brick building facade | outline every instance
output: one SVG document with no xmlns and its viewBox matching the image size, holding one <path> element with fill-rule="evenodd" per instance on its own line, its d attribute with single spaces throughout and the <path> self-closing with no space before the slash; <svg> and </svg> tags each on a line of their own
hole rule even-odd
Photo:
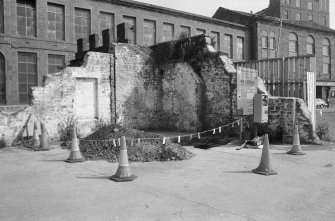
<svg viewBox="0 0 335 221">
<path fill-rule="evenodd" d="M 87 37 L 91 34 L 101 34 L 102 30 L 110 28 L 117 40 L 117 24 L 128 23 L 128 36 L 129 42 L 139 45 L 150 46 L 161 42 L 178 39 L 182 32 L 189 36 L 204 34 L 216 37 L 216 48 L 226 53 L 234 60 L 245 60 L 298 55 L 313 54 L 317 57 L 318 97 L 327 98 L 329 94 L 335 96 L 335 62 L 334 37 L 335 31 L 329 28 L 329 0 L 271 0 L 268 8 L 256 14 L 243 13 L 220 8 L 212 18 L 128 0 L 0 0 L 0 106 L 20 105 L 29 103 L 30 87 L 43 84 L 43 78 L 46 74 L 56 72 L 73 59 L 76 51 L 76 40 L 83 37 Z M 299 21 L 294 21 L 296 13 L 301 13 Z"/>
<path fill-rule="evenodd" d="M 177 39 L 182 31 L 191 36 L 203 33 L 217 37 L 217 47 L 230 53 L 235 59 L 249 59 L 249 50 L 245 47 L 251 44 L 247 41 L 250 39 L 248 26 L 160 7 L 133 1 L 107 0 L 94 1 L 90 0 L 0 0 L 0 9 L 4 14 L 4 19 L 0 18 L 0 105 L 14 105 L 27 104 L 29 99 L 29 90 L 30 86 L 42 85 L 44 75 L 57 71 L 65 65 L 68 61 L 73 59 L 76 51 L 76 40 L 91 34 L 101 34 L 102 30 L 109 28 L 113 30 L 115 38 L 117 25 L 125 22 L 129 24 L 130 43 L 149 46 L 160 42 Z M 223 36 L 227 36 L 225 41 Z"/>
<path fill-rule="evenodd" d="M 227 21 L 234 21 L 240 24 L 249 26 L 251 39 L 250 39 L 252 51 L 250 55 L 252 60 L 257 60 L 295 56 L 311 55 L 316 57 L 316 73 L 317 81 L 316 96 L 325 100 L 328 98 L 335 98 L 335 30 L 329 28 L 329 0 L 270 0 L 269 7 L 255 14 L 235 11 L 220 7 L 216 12 L 213 17 Z"/>
</svg>

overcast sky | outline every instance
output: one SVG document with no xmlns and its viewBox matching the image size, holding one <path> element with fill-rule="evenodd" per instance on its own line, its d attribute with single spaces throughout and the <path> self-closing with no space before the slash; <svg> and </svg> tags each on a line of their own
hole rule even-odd
<svg viewBox="0 0 335 221">
<path fill-rule="evenodd" d="M 259 11 L 265 8 L 269 5 L 270 0 L 136 0 L 138 1 L 170 8 L 179 10 L 189 12 L 206 16 L 212 17 L 219 6 L 224 7 L 230 9 L 242 11 L 247 12 L 253 11 L 254 13 Z M 330 0 L 330 26 L 335 29 L 335 0 Z"/>
</svg>

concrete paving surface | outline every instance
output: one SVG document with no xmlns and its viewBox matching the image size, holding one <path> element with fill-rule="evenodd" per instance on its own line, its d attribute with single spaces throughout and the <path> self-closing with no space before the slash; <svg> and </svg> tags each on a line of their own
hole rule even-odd
<svg viewBox="0 0 335 221">
<path fill-rule="evenodd" d="M 35 221 L 60 220 L 95 220 L 143 220 L 147 221 L 187 220 L 270 221 L 335 221 L 335 145 L 330 143 L 326 146 L 302 146 L 308 155 L 302 156 L 285 155 L 290 146 L 270 146 L 272 168 L 279 173 L 273 176 L 263 176 L 250 172 L 260 164 L 261 149 L 249 149 L 235 150 L 236 146 L 228 145 L 205 150 L 186 147 L 197 155 L 188 161 L 166 162 L 131 163 L 130 168 L 138 178 L 131 182 L 117 183 L 107 179 L 116 172 L 118 164 L 104 161 L 86 161 L 82 163 L 71 164 L 63 162 L 69 155 L 69 151 L 56 146 L 48 152 L 37 152 L 21 147 L 9 147 L 0 150 L 0 220 L 31 220 Z"/>
</svg>

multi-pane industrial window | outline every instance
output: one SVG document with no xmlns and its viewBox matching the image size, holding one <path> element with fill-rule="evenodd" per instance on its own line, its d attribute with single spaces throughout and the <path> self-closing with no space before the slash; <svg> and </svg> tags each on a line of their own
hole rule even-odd
<svg viewBox="0 0 335 221">
<path fill-rule="evenodd" d="M 300 21 L 301 19 L 301 13 L 296 13 L 296 21 Z"/>
<path fill-rule="evenodd" d="M 65 27 L 64 10 L 64 6 L 53 4 L 48 3 L 48 32 L 47 30 L 49 40 L 65 40 Z"/>
<path fill-rule="evenodd" d="M 131 44 L 136 44 L 136 19 L 135 17 L 123 16 L 123 20 L 126 24 L 127 22 L 129 26 L 128 35 L 129 33 L 128 38 L 128 42 Z"/>
<path fill-rule="evenodd" d="M 33 0 L 17 0 L 17 34 L 23 36 L 37 37 L 36 36 L 36 12 L 35 1 Z"/>
<path fill-rule="evenodd" d="M 308 2 L 307 6 L 308 10 L 313 10 L 313 2 L 309 1 L 311 2 Z"/>
<path fill-rule="evenodd" d="M 75 39 L 86 38 L 88 39 L 91 32 L 91 24 L 90 15 L 90 11 L 85 9 L 75 8 Z"/>
<path fill-rule="evenodd" d="M 306 44 L 307 54 L 315 54 L 315 45 L 314 38 L 312 36 L 308 36 L 306 40 Z"/>
<path fill-rule="evenodd" d="M 244 60 L 244 38 L 242 37 L 237 37 L 237 54 L 236 58 L 240 60 Z"/>
<path fill-rule="evenodd" d="M 191 28 L 187 26 L 182 26 L 181 24 L 180 29 L 180 35 L 181 35 L 185 37 L 190 37 L 191 35 Z"/>
<path fill-rule="evenodd" d="M 6 102 L 6 82 L 5 65 L 5 60 L 4 56 L 0 53 L 0 104 L 5 104 Z"/>
<path fill-rule="evenodd" d="M 296 0 L 296 7 L 300 8 L 301 6 L 301 0 Z"/>
<path fill-rule="evenodd" d="M 206 34 L 206 30 L 204 29 L 197 28 L 196 31 L 196 35 L 201 35 Z"/>
<path fill-rule="evenodd" d="M 151 20 L 146 20 L 145 18 L 143 25 L 144 32 L 143 35 L 144 46 L 151 46 L 155 44 L 156 44 L 156 22 Z"/>
<path fill-rule="evenodd" d="M 212 31 L 211 34 L 211 35 L 214 40 L 215 44 L 214 43 L 214 47 L 218 52 L 220 49 L 220 34 L 221 33 Z"/>
<path fill-rule="evenodd" d="M 224 48 L 223 50 L 226 54 L 227 52 L 228 57 L 233 58 L 233 52 L 232 39 L 232 35 L 225 34 L 224 37 Z"/>
<path fill-rule="evenodd" d="M 55 55 L 49 54 L 48 57 L 48 73 L 50 74 L 58 72 L 65 67 L 65 56 L 61 55 Z"/>
<path fill-rule="evenodd" d="M 323 74 L 325 78 L 330 78 L 330 63 L 331 58 L 330 51 L 330 41 L 328 39 L 324 39 L 323 42 Z"/>
<path fill-rule="evenodd" d="M 289 36 L 289 56 L 297 56 L 298 54 L 298 38 L 296 34 L 295 33 L 291 33 Z"/>
<path fill-rule="evenodd" d="M 36 54 L 32 53 L 20 52 L 18 54 L 18 77 L 19 99 L 19 103 L 23 104 L 27 104 L 29 101 L 29 91 L 31 87 L 36 86 L 38 85 L 37 70 L 37 58 Z"/>
<path fill-rule="evenodd" d="M 162 41 L 164 42 L 166 41 L 170 41 L 174 39 L 174 25 L 172 24 L 167 23 L 163 23 L 162 37 Z"/>
<path fill-rule="evenodd" d="M 267 32 L 263 30 L 262 33 L 261 39 L 262 43 L 261 42 L 262 48 L 262 58 L 268 58 L 268 34 Z"/>
<path fill-rule="evenodd" d="M 102 42 L 102 31 L 106 29 L 108 29 L 112 30 L 112 33 L 114 33 L 114 14 L 110 13 L 100 12 L 99 17 L 100 36 L 100 45 Z"/>
<path fill-rule="evenodd" d="M 0 33 L 4 33 L 4 9 L 3 0 L 0 0 Z"/>
</svg>

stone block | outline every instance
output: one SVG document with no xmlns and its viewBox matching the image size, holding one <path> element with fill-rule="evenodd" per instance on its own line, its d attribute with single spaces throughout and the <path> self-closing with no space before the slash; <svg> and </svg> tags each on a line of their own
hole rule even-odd
<svg viewBox="0 0 335 221">
<path fill-rule="evenodd" d="M 93 51 L 101 45 L 99 45 L 100 43 L 100 35 L 98 34 L 93 34 L 89 36 L 89 50 L 92 51 Z"/>
</svg>

